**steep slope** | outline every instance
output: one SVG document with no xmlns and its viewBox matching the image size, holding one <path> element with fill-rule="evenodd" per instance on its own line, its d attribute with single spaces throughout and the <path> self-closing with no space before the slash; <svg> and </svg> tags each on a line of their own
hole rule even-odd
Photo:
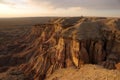
<svg viewBox="0 0 120 80">
<path fill-rule="evenodd" d="M 57 25 L 51 25 L 52 27 L 50 33 L 48 25 L 42 33 L 40 39 L 37 41 L 42 43 L 34 45 L 35 48 L 35 46 L 39 47 L 40 50 L 38 51 L 39 55 L 40 56 L 36 55 L 38 56 L 34 58 L 30 58 L 32 59 L 28 65 L 24 67 L 23 71 L 27 72 L 25 73 L 29 73 L 36 72 L 32 74 L 37 74 L 33 77 L 36 79 L 40 80 L 42 75 L 43 76 L 42 78 L 46 76 L 49 76 L 49 74 L 53 73 L 56 69 L 61 68 L 69 67 L 71 66 L 80 67 L 81 64 L 86 63 L 101 64 L 105 66 L 106 68 L 110 68 L 111 69 L 116 67 L 114 66 L 118 61 L 117 59 L 119 58 L 116 53 L 107 53 L 111 50 L 110 48 L 114 45 L 111 43 L 106 43 L 110 41 L 113 42 L 114 42 L 112 38 L 114 38 L 114 33 L 108 34 L 108 31 L 105 31 L 106 25 L 101 25 L 101 23 L 95 22 L 81 22 L 83 23 L 79 23 L 72 27 L 72 26 L 64 30 L 62 26 L 55 24 Z M 108 40 L 107 36 L 109 36 L 111 37 L 109 41 L 106 40 Z M 29 67 L 30 67 L 28 70 L 25 69 Z M 57 35 L 56 37 L 54 36 Z M 113 34 L 113 37 L 110 36 L 112 36 Z M 58 33 L 56 32 L 60 32 Z M 106 49 L 107 47 L 108 49 Z M 87 28 L 88 27 L 90 28 Z M 60 33 L 61 32 L 61 35 Z M 107 34 L 109 35 L 106 35 Z M 34 54 L 35 56 L 35 53 Z M 31 67 L 30 66 L 31 64 Z"/>
<path fill-rule="evenodd" d="M 10 67 L 15 67 L 14 70 L 20 72 L 25 75 L 25 79 L 28 80 L 43 80 L 47 77 L 49 76 L 55 71 L 60 68 L 65 68 L 72 67 L 79 68 L 84 64 L 90 63 L 91 64 L 98 64 L 103 66 L 106 68 L 111 69 L 115 69 L 115 63 L 116 65 L 120 61 L 119 56 L 120 58 L 120 51 L 119 49 L 120 45 L 120 41 L 119 37 L 120 33 L 119 28 L 119 19 L 93 18 L 86 18 L 80 17 L 82 18 L 60 18 L 50 23 L 35 25 L 31 30 L 19 39 L 15 41 L 15 42 L 11 44 L 13 46 L 8 46 L 2 51 L 5 51 L 9 49 L 9 47 L 13 47 L 9 50 L 9 55 L 1 55 L 0 58 L 0 66 L 3 71 L 2 72 L 8 71 L 12 68 Z M 2 69 L 5 68 L 5 70 Z"/>
</svg>

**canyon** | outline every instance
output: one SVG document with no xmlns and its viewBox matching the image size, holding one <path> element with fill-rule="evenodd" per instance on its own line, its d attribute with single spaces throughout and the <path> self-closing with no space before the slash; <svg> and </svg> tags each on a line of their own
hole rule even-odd
<svg viewBox="0 0 120 80">
<path fill-rule="evenodd" d="M 35 24 L 31 29 L 26 31 L 25 34 L 14 40 L 9 43 L 10 44 L 0 46 L 0 80 L 52 80 L 67 80 L 65 79 L 49 79 L 49 76 L 53 75 L 56 70 L 63 69 L 67 69 L 71 67 L 75 69 L 79 69 L 83 68 L 84 65 L 90 64 L 100 66 L 108 70 L 118 70 L 118 75 L 120 74 L 119 69 L 120 71 L 120 18 L 107 18 L 97 17 L 99 18 L 93 17 L 60 17 L 62 18 L 57 18 L 53 19 L 48 22 L 39 24 Z M 119 80 L 120 78 L 119 79 L 115 79 L 115 80 Z M 79 79 L 82 80 L 86 80 L 84 79 Z"/>
</svg>

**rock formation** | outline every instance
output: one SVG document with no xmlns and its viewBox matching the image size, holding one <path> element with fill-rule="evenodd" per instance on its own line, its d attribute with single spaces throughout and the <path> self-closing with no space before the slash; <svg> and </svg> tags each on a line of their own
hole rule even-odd
<svg viewBox="0 0 120 80">
<path fill-rule="evenodd" d="M 29 80 L 43 80 L 50 75 L 56 70 L 60 68 L 64 68 L 71 67 L 79 68 L 84 64 L 96 64 L 104 66 L 106 68 L 111 69 L 115 69 L 115 64 L 119 63 L 120 61 L 120 33 L 120 19 L 108 18 L 91 18 L 77 17 L 75 18 L 59 18 L 49 23 L 43 24 L 34 25 L 32 29 L 27 33 L 19 39 L 18 39 L 13 43 L 4 47 L 5 48 L 0 51 L 5 53 L 1 55 L 0 56 L 0 65 L 1 69 L 5 67 L 7 67 L 3 72 L 9 70 L 9 67 L 17 67 L 16 71 L 17 70 L 23 72 L 23 74 L 27 77 L 24 79 Z"/>
</svg>

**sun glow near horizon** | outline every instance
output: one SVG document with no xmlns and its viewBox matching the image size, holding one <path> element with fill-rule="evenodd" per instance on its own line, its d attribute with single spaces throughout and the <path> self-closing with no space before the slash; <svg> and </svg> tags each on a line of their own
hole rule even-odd
<svg viewBox="0 0 120 80">
<path fill-rule="evenodd" d="M 0 11 L 0 17 L 26 17 L 41 16 L 68 16 L 66 15 L 71 16 L 74 14 L 75 16 L 77 14 L 81 14 L 74 11 L 77 11 L 81 9 L 78 7 L 72 7 L 66 10 L 66 9 L 61 8 L 55 9 L 51 7 L 47 6 L 46 7 L 44 6 L 45 7 L 41 6 L 33 6 L 29 5 L 25 6 L 27 5 L 21 6 L 22 5 L 16 6 L 12 6 L 4 4 L 0 4 L 0 9 L 1 13 Z M 72 12 L 73 14 L 69 14 Z"/>
<path fill-rule="evenodd" d="M 85 16 L 98 16 L 115 17 L 120 17 L 120 10 L 117 0 L 114 0 L 117 2 L 113 4 L 116 4 L 115 9 L 113 5 L 109 5 L 113 3 L 113 0 L 110 0 L 111 2 L 110 4 L 105 4 L 101 5 L 104 1 L 105 0 L 98 1 L 100 0 L 90 0 L 95 2 L 97 3 L 92 3 L 88 0 L 83 1 L 77 0 L 73 2 L 72 0 L 66 0 L 62 2 L 57 0 L 0 0 L 0 17 L 32 17 L 36 16 L 34 17 L 41 16 L 82 16 L 80 15 Z M 108 0 L 106 0 L 106 3 L 107 3 Z M 66 3 L 68 4 L 65 4 Z M 97 5 L 99 6 L 96 6 Z"/>
<path fill-rule="evenodd" d="M 41 15 L 41 16 L 46 13 L 48 13 L 48 11 L 41 7 L 39 7 L 39 10 L 35 7 L 21 6 L 11 6 L 3 4 L 0 4 L 0 17 L 25 17 L 30 16 Z"/>
</svg>

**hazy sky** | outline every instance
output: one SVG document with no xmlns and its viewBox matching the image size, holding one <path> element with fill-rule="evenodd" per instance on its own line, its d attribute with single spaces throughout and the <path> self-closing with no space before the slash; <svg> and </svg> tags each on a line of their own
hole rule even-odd
<svg viewBox="0 0 120 80">
<path fill-rule="evenodd" d="M 103 16 L 116 17 L 120 17 L 120 0 L 0 0 L 0 17 L 27 17 L 31 16 L 29 17 L 40 16 L 82 16 L 80 15 L 87 16 Z"/>
</svg>

